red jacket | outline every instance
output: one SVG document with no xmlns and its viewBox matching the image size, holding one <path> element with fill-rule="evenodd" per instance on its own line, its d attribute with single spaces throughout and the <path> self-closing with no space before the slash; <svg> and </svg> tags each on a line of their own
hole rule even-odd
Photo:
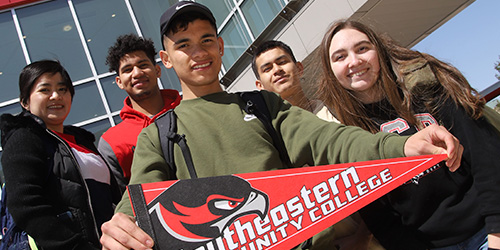
<svg viewBox="0 0 500 250">
<path fill-rule="evenodd" d="M 174 108 L 180 103 L 181 97 L 177 90 L 165 89 L 161 91 L 164 101 L 164 107 L 159 113 L 152 117 L 149 117 L 142 113 L 133 109 L 130 101 L 130 97 L 125 98 L 124 102 L 124 106 L 121 111 L 120 115 L 122 122 L 113 127 L 109 128 L 101 137 L 98 145 L 98 149 L 110 166 L 122 189 L 127 185 L 130 178 L 130 170 L 134 152 L 138 136 L 142 129 L 153 123 L 158 116 L 170 109 Z"/>
</svg>

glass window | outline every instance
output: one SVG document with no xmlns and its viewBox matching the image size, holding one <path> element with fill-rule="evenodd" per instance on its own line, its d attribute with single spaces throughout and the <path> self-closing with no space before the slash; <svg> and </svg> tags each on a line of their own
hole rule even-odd
<svg viewBox="0 0 500 250">
<path fill-rule="evenodd" d="M 225 68 L 229 69 L 232 64 L 245 52 L 250 43 L 250 39 L 246 31 L 242 28 L 243 26 L 241 20 L 239 16 L 235 15 L 227 24 L 223 29 L 220 35 L 224 41 L 224 55 L 222 58 Z"/>
<path fill-rule="evenodd" d="M 180 91 L 181 91 L 181 88 L 179 80 L 174 70 L 172 69 L 167 69 L 160 61 L 159 64 L 162 71 L 161 74 L 160 81 L 161 79 L 161 84 L 164 89 L 174 89 Z"/>
<path fill-rule="evenodd" d="M 93 133 L 96 139 L 94 142 L 95 146 L 97 147 L 99 140 L 103 133 L 108 130 L 111 126 L 108 119 L 104 119 L 99 121 L 82 126 L 82 128 L 83 128 Z"/>
<path fill-rule="evenodd" d="M 234 7 L 233 1 L 222 1 L 204 0 L 200 0 L 196 2 L 198 2 L 206 6 L 210 9 L 214 16 L 216 20 L 216 24 L 219 28 L 230 13 L 231 9 L 235 8 Z"/>
<path fill-rule="evenodd" d="M 19 73 L 26 64 L 24 57 L 12 17 L 11 12 L 0 13 L 0 34 L 2 34 L 2 39 L 0 39 L 0 64 L 0 80 L 2 88 L 0 92 L 0 102 L 2 102 L 13 99 L 19 96 L 19 90 L 18 83 Z"/>
<path fill-rule="evenodd" d="M 146 1 L 142 0 L 130 0 L 131 5 L 136 17 L 138 23 L 141 29 L 142 35 L 146 38 L 152 39 L 155 45 L 156 50 L 158 51 L 162 49 L 162 42 L 160 36 L 160 28 L 159 22 L 161 16 L 166 9 L 173 4 L 179 0 L 167 0 L 169 1 L 151 0 Z"/>
<path fill-rule="evenodd" d="M 113 121 L 114 119 L 115 125 L 116 125 L 122 122 L 122 120 L 119 115 L 115 115 L 117 116 L 113 116 Z"/>
<path fill-rule="evenodd" d="M 69 9 L 67 2 L 62 0 L 56 0 L 23 8 L 16 10 L 29 54 L 32 62 L 43 59 L 55 59 L 60 61 L 64 66 L 73 80 L 77 80 L 91 76 L 91 71 L 82 46 L 80 40 L 77 30 Z"/>
<path fill-rule="evenodd" d="M 21 112 L 22 110 L 20 103 L 16 102 L 15 104 L 8 105 L 0 108 L 0 114 L 8 113 L 11 114 L 17 114 Z"/>
<path fill-rule="evenodd" d="M 119 35 L 130 33 L 136 33 L 129 13 L 123 0 L 108 0 L 104 1 L 100 0 L 81 0 L 77 1 L 73 1 L 78 18 L 81 26 L 89 49 L 98 74 L 100 74 L 108 72 L 108 68 L 105 64 L 108 48 L 114 44 Z"/>
<path fill-rule="evenodd" d="M 278 1 L 259 1 L 257 5 L 257 0 L 247 0 L 241 5 L 241 9 L 254 36 L 257 37 L 283 8 Z"/>
<path fill-rule="evenodd" d="M 66 119 L 64 124 L 73 124 L 78 123 L 82 121 L 106 114 L 105 109 L 102 102 L 96 85 L 94 81 L 76 86 L 75 87 L 75 92 L 70 113 Z"/>
<path fill-rule="evenodd" d="M 117 75 L 113 75 L 102 79 L 100 79 L 100 81 L 110 108 L 112 112 L 121 110 L 123 107 L 123 103 L 124 99 L 128 96 L 125 90 L 120 89 L 117 85 L 115 80 L 116 76 Z"/>
</svg>

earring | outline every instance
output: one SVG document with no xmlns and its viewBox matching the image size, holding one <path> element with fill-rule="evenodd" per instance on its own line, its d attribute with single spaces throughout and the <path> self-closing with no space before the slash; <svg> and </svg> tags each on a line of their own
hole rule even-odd
<svg viewBox="0 0 500 250">
<path fill-rule="evenodd" d="M 222 55 L 222 51 L 219 51 L 219 54 Z"/>
</svg>

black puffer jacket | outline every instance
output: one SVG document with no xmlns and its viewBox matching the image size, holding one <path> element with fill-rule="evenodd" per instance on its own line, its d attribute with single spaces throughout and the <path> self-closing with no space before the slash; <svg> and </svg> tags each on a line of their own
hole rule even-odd
<svg viewBox="0 0 500 250">
<path fill-rule="evenodd" d="M 28 112 L 24 112 L 16 116 L 4 114 L 0 117 L 1 143 L 3 150 L 1 161 L 5 177 L 6 189 L 8 196 L 7 205 L 17 225 L 34 238 L 38 246 L 44 249 L 99 249 L 100 225 L 96 225 L 95 214 L 100 214 L 101 220 L 111 219 L 113 212 L 113 205 L 111 201 L 116 204 L 120 198 L 120 193 L 115 180 L 111 174 L 111 185 L 101 192 L 109 193 L 105 211 L 94 212 L 91 205 L 91 200 L 87 185 L 82 176 L 80 168 L 68 144 L 54 133 L 46 128 L 42 120 Z M 97 152 L 93 142 L 95 138 L 93 134 L 83 129 L 71 126 L 65 126 L 64 133 L 73 135 L 77 143 Z M 101 202 L 99 206 L 104 207 Z"/>
</svg>

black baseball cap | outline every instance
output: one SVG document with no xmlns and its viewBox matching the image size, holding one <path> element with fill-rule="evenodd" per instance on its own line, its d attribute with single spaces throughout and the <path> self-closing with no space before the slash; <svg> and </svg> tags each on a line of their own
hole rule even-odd
<svg viewBox="0 0 500 250">
<path fill-rule="evenodd" d="M 175 4 L 169 7 L 162 15 L 160 19 L 160 27 L 161 37 L 166 33 L 171 23 L 171 21 L 175 19 L 178 15 L 189 12 L 198 12 L 204 15 L 215 25 L 216 21 L 211 11 L 205 6 L 199 3 L 190 1 L 180 1 Z"/>
</svg>

